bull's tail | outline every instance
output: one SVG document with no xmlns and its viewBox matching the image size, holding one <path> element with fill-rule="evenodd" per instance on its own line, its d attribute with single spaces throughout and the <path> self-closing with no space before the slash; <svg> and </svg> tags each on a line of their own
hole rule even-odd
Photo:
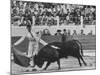
<svg viewBox="0 0 100 75">
<path fill-rule="evenodd" d="M 80 41 L 76 40 L 73 41 L 76 41 L 79 46 L 79 49 L 82 56 L 84 56 L 83 51 L 82 45 Z"/>
</svg>

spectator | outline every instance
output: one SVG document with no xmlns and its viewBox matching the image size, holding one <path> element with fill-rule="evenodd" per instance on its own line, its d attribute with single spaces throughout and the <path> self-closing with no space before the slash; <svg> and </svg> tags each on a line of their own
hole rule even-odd
<svg viewBox="0 0 100 75">
<path fill-rule="evenodd" d="M 69 36 L 67 31 L 66 30 L 65 28 L 63 31 L 63 39 L 67 41 L 70 39 L 70 36 Z"/>
<path fill-rule="evenodd" d="M 71 32 L 72 31 L 68 30 L 68 38 L 67 36 L 68 39 L 66 40 L 72 40 L 73 38 L 72 34 L 71 36 Z"/>
<path fill-rule="evenodd" d="M 61 35 L 61 30 L 56 30 L 58 31 L 54 34 L 57 36 L 61 36 L 62 34 Z"/>
<path fill-rule="evenodd" d="M 92 30 L 87 34 L 89 35 L 93 35 L 93 31 Z"/>
<path fill-rule="evenodd" d="M 73 35 L 72 33 L 73 37 L 75 35 L 77 35 L 77 34 L 76 30 L 73 30 Z"/>
<path fill-rule="evenodd" d="M 66 35 L 62 34 L 62 40 L 61 38 L 63 44 L 64 43 L 66 42 Z"/>
<path fill-rule="evenodd" d="M 48 29 L 44 29 L 43 32 L 42 36 L 50 36 L 51 35 L 49 30 Z"/>
<path fill-rule="evenodd" d="M 66 36 L 68 36 L 68 31 L 67 33 L 66 29 L 63 29 L 63 34 Z"/>
<path fill-rule="evenodd" d="M 70 30 L 68 30 L 68 36 L 72 35 L 70 34 Z"/>
<path fill-rule="evenodd" d="M 81 35 L 85 35 L 84 32 L 84 30 L 81 30 Z"/>
</svg>

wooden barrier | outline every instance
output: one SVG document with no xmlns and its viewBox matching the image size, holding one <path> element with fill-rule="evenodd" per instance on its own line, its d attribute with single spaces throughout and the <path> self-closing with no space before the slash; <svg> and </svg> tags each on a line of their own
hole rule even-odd
<svg viewBox="0 0 100 75">
<path fill-rule="evenodd" d="M 95 50 L 96 48 L 96 37 L 94 36 L 78 36 L 78 37 L 77 41 L 78 39 L 82 44 L 84 50 Z M 43 36 L 42 39 L 47 42 L 50 43 L 50 42 L 59 41 L 61 40 L 61 37 L 59 36 Z M 25 52 L 28 48 L 28 39 L 26 38 L 22 43 L 15 47 L 17 48 L 23 52 Z M 12 44 L 17 41 L 20 37 L 11 37 L 11 42 Z M 38 48 L 40 48 L 44 47 L 40 44 L 40 47 Z M 75 37 L 74 38 L 75 40 Z"/>
<path fill-rule="evenodd" d="M 95 32 L 96 30 L 95 25 L 89 25 L 91 26 L 86 25 L 85 28 L 81 27 L 81 25 L 77 26 L 73 25 L 68 26 L 64 25 L 65 26 L 50 26 L 52 27 L 46 26 L 34 26 L 32 29 L 33 32 L 36 32 L 41 30 L 42 32 L 44 29 L 48 29 L 53 36 L 56 32 L 58 30 L 56 29 L 64 30 L 62 29 L 70 30 L 71 34 L 73 34 L 73 30 L 76 30 L 77 33 L 80 34 L 80 31 L 83 30 L 84 30 L 84 34 L 86 34 L 86 35 L 90 32 L 92 31 L 94 36 L 96 33 Z M 26 35 L 27 31 L 25 26 L 21 27 L 15 26 L 11 26 L 11 30 L 12 28 L 11 32 L 12 36 L 21 36 Z"/>
</svg>

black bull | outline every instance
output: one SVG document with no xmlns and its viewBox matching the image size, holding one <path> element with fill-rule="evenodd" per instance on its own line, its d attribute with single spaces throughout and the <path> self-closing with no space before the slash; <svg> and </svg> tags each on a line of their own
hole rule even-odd
<svg viewBox="0 0 100 75">
<path fill-rule="evenodd" d="M 46 67 L 43 69 L 46 70 L 51 63 L 57 61 L 58 67 L 59 65 L 58 69 L 60 69 L 60 58 L 67 58 L 68 56 L 72 56 L 78 59 L 80 67 L 81 66 L 82 66 L 80 59 L 81 60 L 82 60 L 85 66 L 87 65 L 82 56 L 83 54 L 82 47 L 81 43 L 77 40 L 71 40 L 69 41 L 61 43 L 63 42 L 54 42 L 50 43 L 42 48 L 38 53 L 39 54 L 35 55 L 34 60 L 35 65 L 39 66 L 37 67 L 42 67 L 45 61 L 47 62 Z M 52 47 L 52 45 L 58 47 L 58 49 Z"/>
</svg>

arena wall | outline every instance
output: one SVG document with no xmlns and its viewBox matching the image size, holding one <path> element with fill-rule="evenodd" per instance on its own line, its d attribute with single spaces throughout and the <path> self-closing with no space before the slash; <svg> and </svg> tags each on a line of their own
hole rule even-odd
<svg viewBox="0 0 100 75">
<path fill-rule="evenodd" d="M 96 33 L 96 26 L 94 25 L 85 25 L 84 29 L 81 25 L 75 25 L 77 26 L 73 25 L 66 26 L 64 25 L 61 26 L 34 26 L 32 29 L 32 31 L 36 32 L 41 30 L 42 32 L 44 29 L 48 29 L 53 36 L 56 32 L 58 30 L 56 29 L 64 30 L 62 29 L 70 30 L 71 34 L 73 34 L 73 30 L 76 30 L 77 33 L 80 34 L 80 30 L 83 29 L 85 34 L 87 35 L 90 31 L 92 31 L 94 36 Z M 11 29 L 11 36 L 21 36 L 26 35 L 27 31 L 25 26 L 20 27 L 18 26 L 13 26 L 12 24 Z"/>
</svg>

